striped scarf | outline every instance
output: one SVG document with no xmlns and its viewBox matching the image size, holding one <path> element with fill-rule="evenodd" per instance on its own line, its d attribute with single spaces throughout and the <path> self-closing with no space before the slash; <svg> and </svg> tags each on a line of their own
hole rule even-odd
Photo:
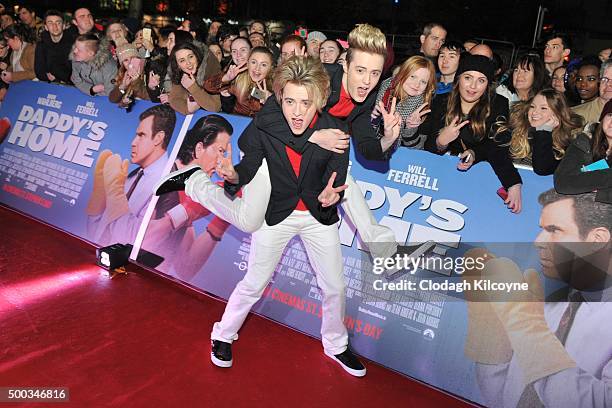
<svg viewBox="0 0 612 408">
<path fill-rule="evenodd" d="M 396 111 L 400 116 L 402 120 L 401 125 L 400 136 L 391 148 L 387 152 L 386 156 L 390 156 L 400 145 L 412 148 L 422 149 L 425 141 L 425 135 L 417 135 L 417 128 L 410 128 L 406 127 L 406 123 L 408 116 L 424 103 L 424 94 L 413 97 L 409 96 L 396 103 Z M 386 109 L 390 109 L 394 91 L 398 85 L 393 77 L 382 82 L 381 86 L 377 95 L 376 104 L 380 101 L 382 101 Z M 378 134 L 379 140 L 384 134 L 384 128 L 382 124 L 378 128 Z"/>
</svg>

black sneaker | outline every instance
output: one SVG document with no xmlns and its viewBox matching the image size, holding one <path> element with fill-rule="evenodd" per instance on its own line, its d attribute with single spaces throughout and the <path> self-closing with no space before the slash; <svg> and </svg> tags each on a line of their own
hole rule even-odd
<svg viewBox="0 0 612 408">
<path fill-rule="evenodd" d="M 219 367 L 227 368 L 231 367 L 233 362 L 231 348 L 231 344 L 229 343 L 217 340 L 211 340 L 211 360 L 213 364 Z"/>
<path fill-rule="evenodd" d="M 170 192 L 177 191 L 181 191 L 185 189 L 185 183 L 192 174 L 201 169 L 198 165 L 194 164 L 183 168 L 169 174 L 160 180 L 153 188 L 154 194 L 158 196 Z"/>
<path fill-rule="evenodd" d="M 329 357 L 337 362 L 345 371 L 354 376 L 358 377 L 362 377 L 366 375 L 366 368 L 352 352 L 347 348 L 344 352 L 336 355 L 333 355 L 325 350 L 324 349 L 324 353 Z"/>
<path fill-rule="evenodd" d="M 409 258 L 418 258 L 425 255 L 429 252 L 434 249 L 436 244 L 432 239 L 421 244 L 413 245 L 409 246 L 405 245 L 398 245 L 396 253 L 391 257 L 394 259 L 399 255 L 402 259 L 405 255 Z M 386 271 L 385 276 L 388 281 L 391 281 L 400 277 L 410 272 L 410 269 L 399 269 L 394 267 Z"/>
</svg>

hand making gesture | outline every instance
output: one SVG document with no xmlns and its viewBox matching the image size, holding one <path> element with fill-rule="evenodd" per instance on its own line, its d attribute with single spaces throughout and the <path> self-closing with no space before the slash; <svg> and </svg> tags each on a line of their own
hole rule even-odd
<svg viewBox="0 0 612 408">
<path fill-rule="evenodd" d="M 150 70 L 149 74 L 148 87 L 152 90 L 156 89 L 160 84 L 161 83 L 161 79 L 160 75 Z"/>
<path fill-rule="evenodd" d="M 240 66 L 237 66 L 233 64 L 230 65 L 227 71 L 223 76 L 221 80 L 222 82 L 227 83 L 228 83 L 234 80 L 237 76 L 239 74 L 244 71 L 248 69 L 246 62 Z"/>
<path fill-rule="evenodd" d="M 328 207 L 333 205 L 337 203 L 340 199 L 340 195 L 339 193 L 347 189 L 349 187 L 346 184 L 338 187 L 333 187 L 337 173 L 333 172 L 324 190 L 320 193 L 318 197 L 318 201 L 322 204 L 323 207 Z"/>
<path fill-rule="evenodd" d="M 418 128 L 425 120 L 424 116 L 430 112 L 431 112 L 431 109 L 424 109 L 429 105 L 426 103 L 424 103 L 411 113 L 406 120 L 406 127 L 411 128 Z"/>
<path fill-rule="evenodd" d="M 455 117 L 451 123 L 451 124 L 445 127 L 441 130 L 439 135 L 436 140 L 439 149 L 443 147 L 445 148 L 453 141 L 459 137 L 460 131 L 463 127 L 469 123 L 469 120 L 466 120 L 460 123 L 459 122 L 459 117 Z"/>
<path fill-rule="evenodd" d="M 188 89 L 196 82 L 194 76 L 191 74 L 184 73 L 181 78 L 181 85 L 186 89 Z"/>
<path fill-rule="evenodd" d="M 232 162 L 232 148 L 229 144 L 227 150 L 223 158 L 218 161 L 216 169 L 217 174 L 226 181 L 233 184 L 237 184 L 239 180 L 238 174 L 235 169 Z"/>
<path fill-rule="evenodd" d="M 381 100 L 378 104 L 378 109 L 382 117 L 384 128 L 384 135 L 381 140 L 381 145 L 383 152 L 389 149 L 397 140 L 400 134 L 401 117 L 396 111 L 396 106 L 397 98 L 393 97 L 390 108 L 388 112 Z"/>
<path fill-rule="evenodd" d="M 136 78 L 133 78 L 130 74 L 130 72 L 126 71 L 123 78 L 119 88 L 120 89 L 125 91 L 128 87 L 134 80 Z"/>
<path fill-rule="evenodd" d="M 259 101 L 262 105 L 265 104 L 266 100 L 273 94 L 267 90 L 267 86 L 265 78 L 261 81 L 256 83 L 257 88 L 264 93 L 265 97 L 263 99 L 259 99 Z"/>
</svg>

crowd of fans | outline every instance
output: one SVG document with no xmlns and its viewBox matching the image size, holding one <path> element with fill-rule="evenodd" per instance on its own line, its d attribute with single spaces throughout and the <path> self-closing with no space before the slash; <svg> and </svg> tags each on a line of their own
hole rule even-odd
<svg viewBox="0 0 612 408">
<path fill-rule="evenodd" d="M 560 193 L 573 194 L 596 191 L 599 201 L 612 203 L 612 180 L 609 167 L 612 156 L 612 64 L 609 47 L 598 55 L 573 55 L 569 39 L 564 34 L 553 34 L 545 42 L 542 52 L 535 50 L 519 57 L 511 68 L 504 71 L 501 58 L 486 44 L 473 40 L 460 41 L 447 39 L 447 30 L 439 23 L 428 24 L 422 29 L 419 52 L 398 64 L 389 43 L 384 51 L 369 53 L 384 60 L 383 67 L 376 72 L 366 72 L 358 66 L 347 42 L 340 38 L 327 38 L 323 32 L 300 30 L 286 34 L 279 42 L 271 41 L 265 21 L 255 20 L 243 28 L 214 20 L 204 31 L 198 22 L 187 19 L 177 26 L 156 27 L 129 20 L 110 20 L 103 26 L 97 23 L 89 9 L 79 8 L 67 19 L 65 13 L 49 9 L 40 19 L 32 7 L 21 6 L 16 17 L 0 7 L 0 102 L 13 82 L 35 80 L 74 86 L 87 95 L 104 97 L 128 110 L 139 99 L 167 104 L 184 115 L 201 109 L 254 117 L 273 93 L 271 86 L 276 66 L 295 55 L 306 55 L 324 63 L 330 76 L 337 72 L 339 93 L 328 112 L 350 122 L 357 149 L 367 159 L 386 160 L 400 148 L 424 149 L 436 154 L 459 155 L 458 171 L 466 171 L 479 162 L 488 161 L 505 190 L 507 207 L 514 213 L 520 213 L 522 180 L 514 164 L 528 164 L 540 175 L 555 174 L 555 186 Z M 343 143 L 329 132 L 325 134 L 331 140 L 322 140 L 322 133 L 310 141 L 333 150 Z M 586 171 L 591 163 L 600 163 L 606 170 Z M 356 113 L 367 118 L 367 122 L 355 119 Z"/>
</svg>

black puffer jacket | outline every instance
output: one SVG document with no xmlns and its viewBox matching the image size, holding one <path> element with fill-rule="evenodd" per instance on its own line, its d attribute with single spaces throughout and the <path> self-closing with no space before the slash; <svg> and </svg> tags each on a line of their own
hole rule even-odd
<svg viewBox="0 0 612 408">
<path fill-rule="evenodd" d="M 554 174 L 554 182 L 555 190 L 561 194 L 581 194 L 596 191 L 596 201 L 605 203 L 612 204 L 612 168 L 587 172 L 582 172 L 581 167 L 593 163 L 593 155 L 591 143 L 591 136 L 595 123 L 577 136 L 569 147 Z M 610 158 L 608 158 L 608 165 L 612 165 Z"/>
</svg>

